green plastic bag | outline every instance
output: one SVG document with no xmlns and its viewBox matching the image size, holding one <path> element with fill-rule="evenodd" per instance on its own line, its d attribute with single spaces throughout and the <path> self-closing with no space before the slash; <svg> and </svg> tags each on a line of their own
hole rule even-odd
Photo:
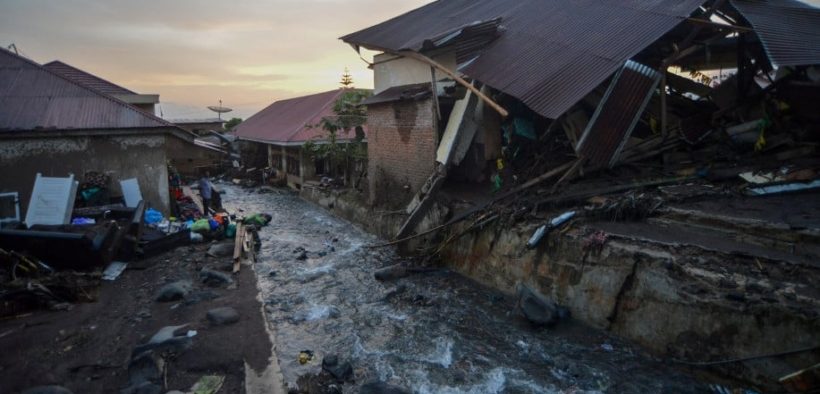
<svg viewBox="0 0 820 394">
<path fill-rule="evenodd" d="M 211 229 L 210 223 L 209 223 L 208 219 L 198 219 L 191 227 L 191 231 L 199 233 L 206 233 L 210 231 Z"/>
</svg>

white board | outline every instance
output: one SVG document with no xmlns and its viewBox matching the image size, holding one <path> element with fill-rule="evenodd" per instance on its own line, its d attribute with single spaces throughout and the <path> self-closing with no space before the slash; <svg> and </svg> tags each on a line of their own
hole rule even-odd
<svg viewBox="0 0 820 394">
<path fill-rule="evenodd" d="M 142 199 L 142 196 L 139 184 L 136 178 L 130 178 L 132 179 L 121 180 L 120 185 L 124 196 L 125 202 L 127 207 L 131 208 L 135 208 L 139 203 Z"/>
<path fill-rule="evenodd" d="M 28 227 L 38 224 L 49 225 L 59 225 L 68 224 L 70 220 L 78 187 L 78 182 L 74 180 L 74 174 L 66 178 L 44 177 L 39 172 L 36 177 L 34 186 L 28 207 L 25 220 Z"/>
</svg>

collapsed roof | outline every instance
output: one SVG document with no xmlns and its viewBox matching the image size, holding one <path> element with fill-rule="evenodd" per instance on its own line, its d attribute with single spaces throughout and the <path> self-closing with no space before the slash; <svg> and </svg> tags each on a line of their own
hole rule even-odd
<svg viewBox="0 0 820 394">
<path fill-rule="evenodd" d="M 389 20 L 340 38 L 357 50 L 361 47 L 393 53 L 405 51 L 428 52 L 443 48 L 454 48 L 464 74 L 518 99 L 540 115 L 553 119 L 564 113 L 623 66 L 625 61 L 634 57 L 702 8 L 706 0 L 581 0 L 439 0 Z M 755 28 L 773 61 L 776 65 L 820 64 L 820 33 L 820 10 L 806 6 L 796 7 L 793 0 L 732 0 L 732 4 Z M 800 29 L 790 31 L 792 23 L 797 23 Z"/>
</svg>

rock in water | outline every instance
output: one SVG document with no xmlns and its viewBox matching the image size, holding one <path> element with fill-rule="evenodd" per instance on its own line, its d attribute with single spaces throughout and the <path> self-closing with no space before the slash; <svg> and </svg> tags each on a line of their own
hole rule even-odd
<svg viewBox="0 0 820 394">
<path fill-rule="evenodd" d="M 207 319 L 214 325 L 224 325 L 231 324 L 235 323 L 239 321 L 239 314 L 234 308 L 230 307 L 222 307 L 218 308 L 212 309 L 207 312 Z"/>
<path fill-rule="evenodd" d="M 192 285 L 190 281 L 177 281 L 165 285 L 159 290 L 155 299 L 160 302 L 166 302 L 175 301 L 183 298 L 190 292 Z"/>
<path fill-rule="evenodd" d="M 73 394 L 71 391 L 64 387 L 55 385 L 49 385 L 47 386 L 39 386 L 27 389 L 20 394 Z"/>
<path fill-rule="evenodd" d="M 333 355 L 328 355 L 323 360 L 321 368 L 332 376 L 339 382 L 344 382 L 353 377 L 353 372 L 352 365 L 348 362 L 339 362 L 337 356 Z"/>
<path fill-rule="evenodd" d="M 380 269 L 373 273 L 376 280 L 383 281 L 389 281 L 398 279 L 409 276 L 410 272 L 406 268 L 402 266 L 397 264 Z"/>
<path fill-rule="evenodd" d="M 375 381 L 364 384 L 359 390 L 359 394 L 411 394 L 410 391 L 400 387 L 387 384 L 387 383 L 379 381 Z"/>
<path fill-rule="evenodd" d="M 556 324 L 560 318 L 558 305 L 553 301 L 540 294 L 537 293 L 525 285 L 520 284 L 517 286 L 518 300 L 518 305 L 526 319 L 536 326 L 552 326 Z"/>
</svg>

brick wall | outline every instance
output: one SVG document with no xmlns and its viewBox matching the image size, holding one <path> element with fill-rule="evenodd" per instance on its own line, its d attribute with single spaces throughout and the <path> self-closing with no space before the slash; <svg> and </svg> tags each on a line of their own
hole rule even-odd
<svg viewBox="0 0 820 394">
<path fill-rule="evenodd" d="M 400 206 L 406 204 L 424 183 L 433 171 L 438 141 L 432 99 L 420 101 L 407 101 L 378 104 L 368 106 L 368 170 L 370 199 L 371 203 L 392 206 Z M 409 189 L 405 189 L 404 185 L 410 185 Z"/>
</svg>

